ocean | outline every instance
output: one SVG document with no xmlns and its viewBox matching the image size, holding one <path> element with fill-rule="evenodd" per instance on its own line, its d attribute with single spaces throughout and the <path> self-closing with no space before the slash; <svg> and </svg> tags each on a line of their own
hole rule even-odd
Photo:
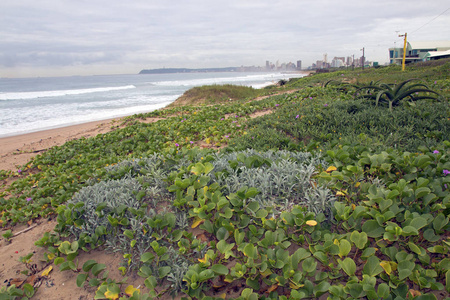
<svg viewBox="0 0 450 300">
<path fill-rule="evenodd" d="M 56 77 L 22 78 L 0 78 L 0 137 L 12 136 L 49 129 L 102 120 L 152 111 L 166 106 L 174 101 L 188 89 L 197 86 L 216 84 L 230 84 L 250 86 L 260 88 L 277 82 L 282 79 L 305 76 L 302 74 L 266 73 L 255 73 L 227 72 L 225 73 L 193 73 L 120 75 Z"/>
</svg>

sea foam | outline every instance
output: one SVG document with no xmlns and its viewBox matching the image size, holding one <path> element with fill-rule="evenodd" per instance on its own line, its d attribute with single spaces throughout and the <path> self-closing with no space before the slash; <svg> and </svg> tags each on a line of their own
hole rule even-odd
<svg viewBox="0 0 450 300">
<path fill-rule="evenodd" d="M 0 100 L 18 100 L 33 99 L 49 97 L 57 97 L 69 95 L 78 95 L 91 93 L 104 92 L 119 90 L 133 89 L 136 88 L 134 85 L 125 85 L 127 86 L 109 87 L 104 87 L 84 89 L 61 90 L 45 91 L 24 92 L 6 93 L 0 93 Z"/>
</svg>

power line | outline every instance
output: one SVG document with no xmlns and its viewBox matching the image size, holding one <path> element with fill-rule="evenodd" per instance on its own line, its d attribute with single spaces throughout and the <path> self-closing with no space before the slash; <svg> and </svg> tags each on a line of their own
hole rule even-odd
<svg viewBox="0 0 450 300">
<path fill-rule="evenodd" d="M 411 32 L 410 34 L 414 33 L 419 30 L 421 29 L 439 17 L 444 14 L 448 11 L 450 10 L 450 7 L 448 8 L 440 14 L 423 25 L 417 29 Z"/>
</svg>

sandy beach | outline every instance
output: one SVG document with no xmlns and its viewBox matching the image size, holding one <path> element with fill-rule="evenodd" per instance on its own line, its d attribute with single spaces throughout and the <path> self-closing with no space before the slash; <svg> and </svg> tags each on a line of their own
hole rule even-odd
<svg viewBox="0 0 450 300">
<path fill-rule="evenodd" d="M 0 138 L 0 169 L 5 170 L 16 170 L 21 166 L 25 164 L 33 157 L 53 146 L 58 146 L 62 145 L 68 141 L 85 137 L 90 137 L 111 131 L 113 125 L 121 124 L 120 119 L 111 119 L 91 122 L 59 128 L 52 129 L 8 137 Z"/>
</svg>

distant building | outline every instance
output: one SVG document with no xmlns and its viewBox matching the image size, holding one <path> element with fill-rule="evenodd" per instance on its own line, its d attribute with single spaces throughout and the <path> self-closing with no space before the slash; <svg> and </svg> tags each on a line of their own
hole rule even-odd
<svg viewBox="0 0 450 300">
<path fill-rule="evenodd" d="M 299 60 L 297 62 L 297 70 L 301 70 L 302 68 L 302 62 L 303 61 Z"/>
<path fill-rule="evenodd" d="M 353 58 L 350 56 L 348 56 L 346 61 L 347 65 L 347 66 L 351 66 L 353 63 Z"/>
<path fill-rule="evenodd" d="M 437 59 L 449 57 L 448 51 L 450 50 L 450 41 L 413 41 L 411 42 L 407 42 L 405 59 L 405 63 L 417 62 L 427 60 Z M 389 56 L 391 64 L 402 64 L 403 56 L 403 48 L 389 48 Z"/>
<path fill-rule="evenodd" d="M 336 68 L 342 67 L 345 66 L 345 57 L 334 57 L 331 63 L 331 67 Z"/>
</svg>

